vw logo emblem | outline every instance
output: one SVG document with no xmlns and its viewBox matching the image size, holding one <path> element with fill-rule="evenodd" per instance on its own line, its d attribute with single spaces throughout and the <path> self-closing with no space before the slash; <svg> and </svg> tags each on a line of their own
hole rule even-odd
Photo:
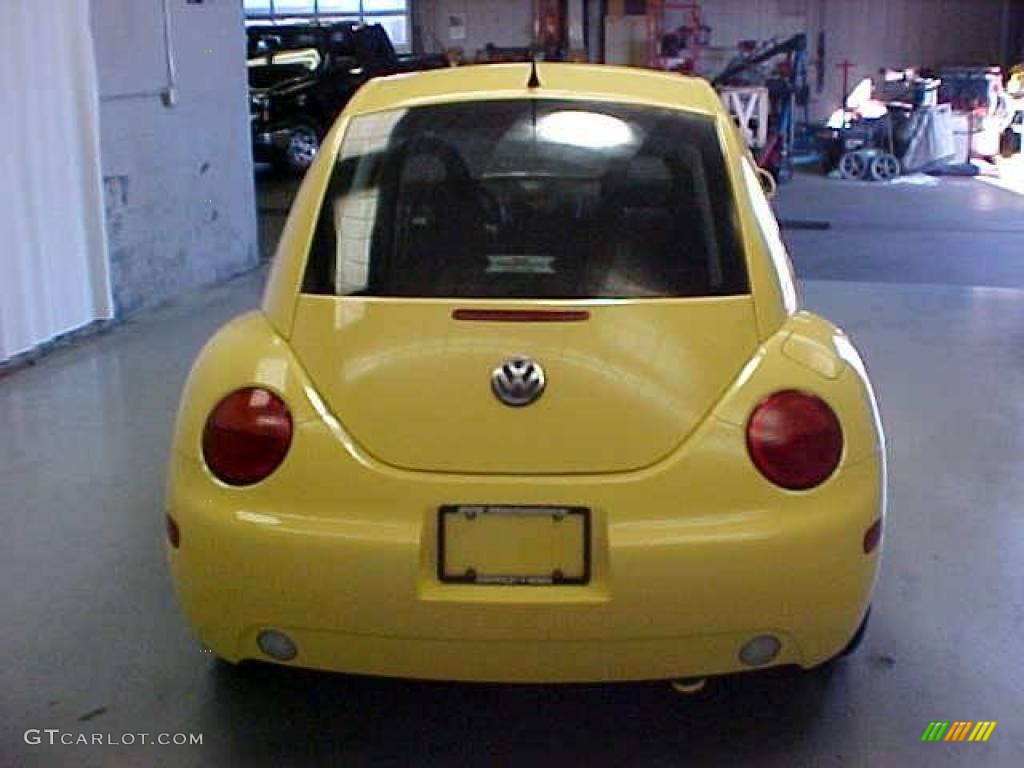
<svg viewBox="0 0 1024 768">
<path fill-rule="evenodd" d="M 546 386 L 545 374 L 541 366 L 528 358 L 518 356 L 507 359 L 494 369 L 491 375 L 491 388 L 496 398 L 506 405 L 516 407 L 529 405 L 540 397 Z"/>
</svg>

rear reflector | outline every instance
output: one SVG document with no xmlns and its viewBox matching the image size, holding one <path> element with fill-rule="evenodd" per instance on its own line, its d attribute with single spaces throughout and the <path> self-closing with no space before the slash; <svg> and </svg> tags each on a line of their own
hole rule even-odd
<svg viewBox="0 0 1024 768">
<path fill-rule="evenodd" d="M 463 321 L 498 322 L 576 322 L 587 321 L 590 316 L 589 311 L 583 310 L 497 310 L 455 309 L 452 314 L 453 319 Z"/>
<path fill-rule="evenodd" d="M 878 519 L 866 530 L 863 539 L 863 550 L 865 554 L 869 554 L 875 550 L 880 542 L 882 533 L 882 520 Z"/>
<path fill-rule="evenodd" d="M 166 530 L 166 534 L 169 542 L 173 548 L 177 549 L 180 545 L 180 530 L 175 520 L 169 515 L 165 515 Z"/>
</svg>

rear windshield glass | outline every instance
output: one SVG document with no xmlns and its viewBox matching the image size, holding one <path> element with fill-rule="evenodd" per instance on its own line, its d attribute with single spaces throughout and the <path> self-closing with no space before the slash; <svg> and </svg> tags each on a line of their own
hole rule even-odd
<svg viewBox="0 0 1024 768">
<path fill-rule="evenodd" d="M 525 99 L 458 103 L 371 114 L 354 119 L 342 144 L 318 220 L 302 290 L 308 293 L 350 296 L 569 299 L 710 296 L 748 292 L 731 191 L 713 119 L 674 110 L 594 102 Z"/>
</svg>

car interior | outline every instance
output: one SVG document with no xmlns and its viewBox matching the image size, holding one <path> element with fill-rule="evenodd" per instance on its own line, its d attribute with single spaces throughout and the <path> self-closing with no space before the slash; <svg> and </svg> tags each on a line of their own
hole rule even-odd
<svg viewBox="0 0 1024 768">
<path fill-rule="evenodd" d="M 723 273 L 723 254 L 702 150 L 685 142 L 669 141 L 657 130 L 626 147 L 567 146 L 538 139 L 521 105 L 504 106 L 501 127 L 483 136 L 468 130 L 441 138 L 431 131 L 404 131 L 400 120 L 386 149 L 370 157 L 344 159 L 353 168 L 335 173 L 313 250 L 330 247 L 332 267 L 312 263 L 306 291 L 359 295 L 421 297 L 577 299 L 704 296 L 731 292 Z M 357 245 L 350 236 L 356 208 L 364 208 L 372 199 L 372 226 Z M 353 260 L 362 264 L 363 281 L 352 282 Z"/>
</svg>

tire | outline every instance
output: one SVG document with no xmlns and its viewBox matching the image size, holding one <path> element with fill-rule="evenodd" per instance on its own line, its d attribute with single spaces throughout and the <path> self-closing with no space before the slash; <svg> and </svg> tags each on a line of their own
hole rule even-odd
<svg viewBox="0 0 1024 768">
<path fill-rule="evenodd" d="M 864 643 L 864 637 L 867 633 L 867 621 L 871 616 L 871 607 L 869 604 L 863 618 L 860 621 L 860 625 L 854 633 L 849 642 L 844 646 L 842 650 L 833 657 L 833 661 L 839 658 L 844 658 L 855 653 L 863 641 Z"/>
<path fill-rule="evenodd" d="M 774 173 L 773 176 L 777 184 L 786 184 L 792 180 L 794 173 L 792 162 L 788 158 L 784 160 L 781 160 Z"/>
<path fill-rule="evenodd" d="M 1001 136 L 1000 149 L 1000 154 L 1004 159 L 1008 159 L 1021 152 L 1021 135 L 1013 131 L 1012 128 L 1007 128 Z"/>
<path fill-rule="evenodd" d="M 891 181 L 900 175 L 902 170 L 901 163 L 897 157 L 888 153 L 883 153 L 875 156 L 871 161 L 870 166 L 870 178 L 875 181 L 879 181 L 886 182 Z"/>
<path fill-rule="evenodd" d="M 819 675 L 825 678 L 829 677 L 836 671 L 839 661 L 854 654 L 862 644 L 864 639 L 872 608 L 869 606 L 861 622 L 845 646 L 830 658 L 813 668 L 806 670 L 805 674 Z"/>
<path fill-rule="evenodd" d="M 229 683 L 252 678 L 259 668 L 259 664 L 249 660 L 241 660 L 235 663 L 218 656 L 214 656 L 210 668 L 210 672 L 214 678 L 220 681 Z"/>
<path fill-rule="evenodd" d="M 292 125 L 288 145 L 285 149 L 281 164 L 283 168 L 294 173 L 305 173 L 312 163 L 320 147 L 320 130 L 313 121 L 301 120 Z"/>
<path fill-rule="evenodd" d="M 845 153 L 841 156 L 838 167 L 842 178 L 850 180 L 863 180 L 868 176 L 870 162 L 867 156 L 858 150 Z"/>
</svg>

